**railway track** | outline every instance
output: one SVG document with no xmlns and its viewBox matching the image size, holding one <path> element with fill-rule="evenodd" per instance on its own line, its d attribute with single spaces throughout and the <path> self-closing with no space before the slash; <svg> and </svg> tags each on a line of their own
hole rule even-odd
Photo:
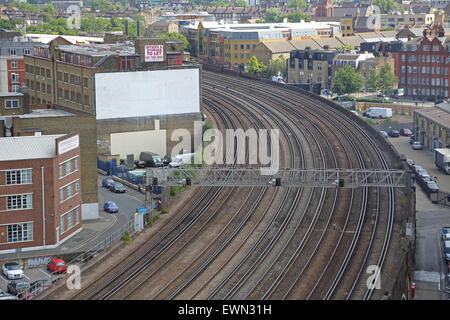
<svg viewBox="0 0 450 320">
<path fill-rule="evenodd" d="M 105 271 L 101 279 L 86 285 L 71 299 L 379 299 L 383 294 L 382 290 L 366 286 L 368 266 L 376 265 L 380 271 L 382 288 L 390 285 L 384 280 L 391 267 L 385 263 L 389 250 L 393 251 L 393 222 L 395 211 L 401 207 L 393 188 L 370 188 L 348 189 L 279 187 L 253 188 L 236 187 L 232 188 L 199 188 L 197 197 L 189 200 L 184 211 L 176 214 L 153 236 L 148 245 L 130 253 L 121 264 Z M 331 107 L 321 100 L 301 95 L 292 91 L 253 81 L 204 71 L 203 76 L 203 100 L 206 112 L 220 130 L 241 128 L 280 129 L 281 164 L 285 167 L 308 168 L 335 168 L 388 169 L 397 165 L 394 158 L 355 120 L 354 116 Z M 238 148 L 235 160 L 240 152 L 248 153 L 248 148 Z"/>
</svg>

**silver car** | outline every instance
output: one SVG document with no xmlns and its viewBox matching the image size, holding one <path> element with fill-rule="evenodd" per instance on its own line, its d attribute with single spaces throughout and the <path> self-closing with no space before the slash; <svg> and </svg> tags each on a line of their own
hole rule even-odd
<svg viewBox="0 0 450 320">
<path fill-rule="evenodd" d="M 444 241 L 444 252 L 445 258 L 448 262 L 450 259 L 450 241 Z"/>
<path fill-rule="evenodd" d="M 437 186 L 436 182 L 431 180 L 432 181 L 427 181 L 427 187 L 429 188 L 430 192 L 438 192 L 439 190 L 438 186 Z M 450 238 L 448 239 L 449 241 L 450 239 Z M 450 234 L 449 235 L 450 237 Z"/>
<path fill-rule="evenodd" d="M 421 143 L 417 141 L 414 141 L 412 144 L 412 149 L 416 150 L 420 150 L 424 148 L 423 147 Z"/>
<path fill-rule="evenodd" d="M 16 263 L 5 263 L 2 268 L 2 271 L 5 276 L 9 279 L 13 280 L 14 279 L 22 279 L 24 275 L 24 273 L 20 265 Z"/>
<path fill-rule="evenodd" d="M 388 136 L 387 132 L 385 131 L 381 131 L 379 132 L 382 137 L 387 138 Z"/>
</svg>

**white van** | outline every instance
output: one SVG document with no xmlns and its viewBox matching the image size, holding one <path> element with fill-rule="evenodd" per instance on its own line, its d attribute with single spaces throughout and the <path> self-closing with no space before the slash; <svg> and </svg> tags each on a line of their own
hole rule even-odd
<svg viewBox="0 0 450 320">
<path fill-rule="evenodd" d="M 175 156 L 176 157 L 172 159 L 173 161 L 169 163 L 169 167 L 172 168 L 179 167 L 185 164 L 191 164 L 192 162 L 192 158 L 194 157 L 195 153 L 186 153 L 188 154 L 184 154 Z"/>
<path fill-rule="evenodd" d="M 371 118 L 388 118 L 392 117 L 392 109 L 388 108 L 372 107 L 363 113 L 364 116 Z"/>
</svg>

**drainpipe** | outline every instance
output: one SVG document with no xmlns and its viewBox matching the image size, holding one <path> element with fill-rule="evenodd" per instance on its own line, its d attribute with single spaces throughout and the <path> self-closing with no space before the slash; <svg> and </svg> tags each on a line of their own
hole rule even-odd
<svg viewBox="0 0 450 320">
<path fill-rule="evenodd" d="M 42 164 L 41 169 L 41 173 L 42 191 L 42 214 L 43 232 L 43 247 L 45 248 L 46 243 L 45 224 L 46 224 L 45 219 L 45 200 L 44 181 L 44 167 Z"/>
</svg>

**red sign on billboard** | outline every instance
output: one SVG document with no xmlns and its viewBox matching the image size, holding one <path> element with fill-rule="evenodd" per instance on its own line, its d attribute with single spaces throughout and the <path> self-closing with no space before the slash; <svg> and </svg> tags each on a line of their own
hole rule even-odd
<svg viewBox="0 0 450 320">
<path fill-rule="evenodd" d="M 164 61 L 163 52 L 163 45 L 145 45 L 144 50 L 145 48 L 145 62 L 160 62 Z"/>
</svg>

